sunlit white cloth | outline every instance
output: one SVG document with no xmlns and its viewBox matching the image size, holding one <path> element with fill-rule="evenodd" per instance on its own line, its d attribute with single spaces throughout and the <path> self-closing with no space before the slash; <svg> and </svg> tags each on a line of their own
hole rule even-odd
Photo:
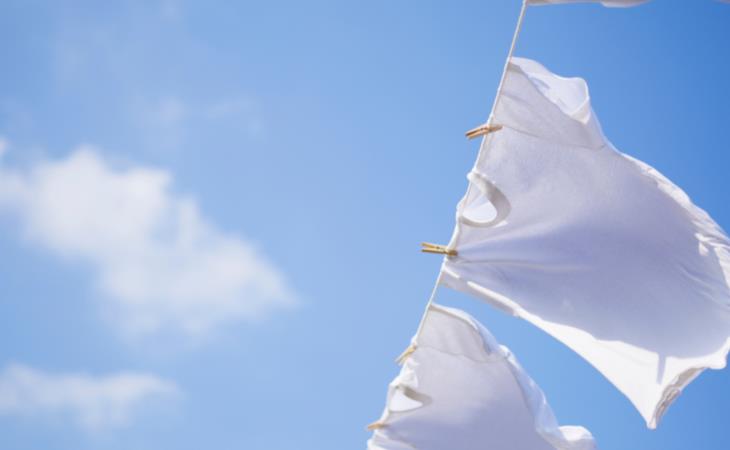
<svg viewBox="0 0 730 450">
<path fill-rule="evenodd" d="M 588 450 L 596 448 L 591 434 L 582 427 L 559 427 L 542 392 L 523 370 L 506 347 L 500 346 L 488 331 L 474 319 L 460 310 L 430 305 L 420 334 L 413 341 L 414 351 L 405 361 L 398 377 L 390 384 L 386 409 L 368 445 L 368 450 L 553 450 Z"/>
<path fill-rule="evenodd" d="M 547 5 L 552 4 L 575 3 L 600 3 L 605 6 L 612 7 L 626 7 L 635 6 L 650 1 L 648 0 L 528 0 L 528 4 L 533 5 Z"/>
<path fill-rule="evenodd" d="M 504 128 L 489 135 L 469 177 L 470 187 L 458 207 L 456 229 L 450 245 L 459 254 L 444 261 L 441 284 L 474 295 L 545 330 L 589 361 L 631 400 L 652 428 L 681 390 L 705 368 L 723 368 L 730 341 L 730 242 L 718 225 L 674 184 L 648 165 L 617 151 L 604 136 L 591 106 L 587 85 L 582 79 L 558 77 L 533 60 L 514 58 L 509 66 L 502 96 L 494 114 L 494 122 Z"/>
</svg>

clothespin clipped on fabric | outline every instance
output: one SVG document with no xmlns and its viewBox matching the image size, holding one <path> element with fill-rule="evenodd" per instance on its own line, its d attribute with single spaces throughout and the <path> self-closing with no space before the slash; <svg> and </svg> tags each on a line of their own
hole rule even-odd
<svg viewBox="0 0 730 450">
<path fill-rule="evenodd" d="M 402 365 L 409 356 L 413 354 L 416 350 L 416 345 L 412 343 L 408 347 L 396 360 L 397 365 Z"/>
<path fill-rule="evenodd" d="M 384 428 L 387 425 L 383 422 L 381 421 L 377 421 L 368 425 L 367 428 L 368 431 L 374 431 L 378 429 Z"/>
<path fill-rule="evenodd" d="M 449 256 L 457 256 L 458 253 L 456 249 L 452 249 L 447 247 L 447 246 L 430 243 L 426 242 L 421 243 L 422 248 L 421 251 L 425 253 L 443 254 Z"/>
<path fill-rule="evenodd" d="M 502 125 L 489 125 L 485 124 L 480 126 L 479 126 L 468 131 L 465 134 L 468 139 L 473 139 L 477 137 L 485 135 L 502 129 Z"/>
</svg>

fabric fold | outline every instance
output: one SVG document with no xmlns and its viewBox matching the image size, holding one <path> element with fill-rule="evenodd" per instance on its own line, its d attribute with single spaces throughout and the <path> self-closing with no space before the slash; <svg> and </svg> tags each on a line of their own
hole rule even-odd
<svg viewBox="0 0 730 450">
<path fill-rule="evenodd" d="M 501 98 L 494 113 L 494 123 L 504 127 L 488 136 L 470 176 L 470 187 L 457 208 L 457 225 L 449 247 L 458 250 L 458 255 L 444 260 L 441 284 L 472 294 L 509 313 L 524 318 L 564 343 L 592 364 L 632 401 L 652 429 L 681 390 L 705 368 L 723 368 L 730 343 L 730 242 L 723 230 L 678 187 L 649 165 L 617 151 L 605 137 L 590 104 L 589 88 L 582 79 L 557 76 L 535 61 L 514 57 L 509 66 Z"/>
<path fill-rule="evenodd" d="M 428 309 L 420 334 L 412 340 L 413 350 L 404 362 L 401 372 L 389 386 L 386 408 L 368 445 L 368 450 L 400 450 L 404 449 L 435 450 L 449 449 L 454 450 L 588 450 L 595 449 L 595 443 L 590 433 L 582 427 L 559 427 L 543 393 L 524 371 L 507 348 L 498 344 L 494 337 L 477 321 L 462 311 L 433 304 Z"/>
</svg>

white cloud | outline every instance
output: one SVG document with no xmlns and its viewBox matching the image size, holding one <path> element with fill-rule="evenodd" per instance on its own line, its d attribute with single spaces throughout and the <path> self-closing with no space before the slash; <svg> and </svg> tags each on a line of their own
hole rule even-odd
<svg viewBox="0 0 730 450">
<path fill-rule="evenodd" d="M 86 374 L 47 374 L 23 365 L 10 364 L 0 374 L 0 415 L 7 415 L 37 418 L 61 418 L 72 422 L 87 431 L 94 432 L 129 425 L 143 406 L 147 407 L 156 400 L 170 400 L 179 396 L 180 392 L 175 384 L 151 375 L 136 373 L 122 373 L 101 377 L 97 377 Z"/>
<path fill-rule="evenodd" d="M 171 192 L 172 176 L 168 171 L 141 167 L 122 169 L 112 167 L 93 147 L 82 147 L 64 159 L 42 161 L 25 170 L 0 166 L 0 213 L 6 211 L 21 219 L 25 233 L 30 240 L 64 257 L 90 263 L 94 269 L 105 312 L 129 334 L 139 336 L 170 329 L 198 336 L 223 322 L 256 318 L 277 308 L 293 304 L 294 299 L 280 272 L 246 241 L 220 231 L 202 216 L 194 200 Z"/>
</svg>

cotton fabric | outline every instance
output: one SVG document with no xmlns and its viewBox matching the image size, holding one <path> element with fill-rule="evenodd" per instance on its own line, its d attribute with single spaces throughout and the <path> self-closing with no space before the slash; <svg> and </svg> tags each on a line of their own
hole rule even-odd
<svg viewBox="0 0 730 450">
<path fill-rule="evenodd" d="M 702 210 L 693 204 L 683 191 L 649 165 L 617 151 L 604 136 L 591 106 L 587 85 L 582 79 L 557 76 L 535 61 L 515 57 L 509 65 L 502 95 L 495 109 L 493 122 L 504 128 L 487 136 L 473 171 L 469 175 L 470 187 L 457 209 L 457 225 L 449 247 L 458 250 L 458 256 L 445 258 L 440 283 L 476 296 L 543 329 L 585 358 L 631 400 L 652 429 L 680 391 L 705 368 L 724 368 L 730 341 L 730 241 L 717 224 Z"/>
<path fill-rule="evenodd" d="M 506 347 L 500 346 L 488 331 L 474 319 L 462 311 L 432 304 L 428 309 L 421 332 L 413 341 L 416 350 L 405 360 L 400 375 L 390 384 L 386 409 L 381 419 L 384 426 L 375 431 L 368 445 L 368 450 L 552 450 L 589 450 L 595 448 L 594 440 L 588 431 L 581 427 L 559 427 L 542 392 L 526 374 Z"/>
</svg>

